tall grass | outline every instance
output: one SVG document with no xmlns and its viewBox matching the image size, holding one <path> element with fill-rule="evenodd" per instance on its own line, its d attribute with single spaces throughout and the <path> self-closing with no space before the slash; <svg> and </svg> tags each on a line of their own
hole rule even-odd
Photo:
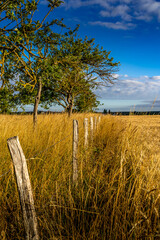
<svg viewBox="0 0 160 240">
<path fill-rule="evenodd" d="M 40 239 L 76 240 L 101 239 L 160 239 L 160 176 L 159 172 L 160 168 L 160 159 L 158 153 L 154 153 L 153 148 L 155 145 L 154 138 L 148 139 L 148 132 L 144 131 L 143 127 L 137 127 L 138 124 L 130 124 L 128 120 L 118 117 L 107 116 L 103 117 L 94 136 L 94 141 L 89 145 L 88 150 L 84 148 L 83 118 L 92 116 L 90 115 L 78 114 L 69 119 L 66 115 L 40 115 L 37 130 L 33 132 L 32 120 L 32 116 L 0 116 L 0 176 L 11 167 L 11 171 L 0 179 L 0 239 L 24 239 L 24 229 L 18 194 L 10 155 L 6 144 L 7 138 L 18 135 L 26 157 L 28 165 L 34 197 L 39 229 Z M 79 120 L 80 135 L 78 165 L 79 177 L 77 186 L 72 185 L 72 118 Z M 60 142 L 54 146 L 51 145 Z"/>
</svg>

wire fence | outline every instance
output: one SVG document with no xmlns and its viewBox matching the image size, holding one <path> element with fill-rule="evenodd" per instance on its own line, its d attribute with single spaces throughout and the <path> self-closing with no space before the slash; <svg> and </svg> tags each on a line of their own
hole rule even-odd
<svg viewBox="0 0 160 240">
<path fill-rule="evenodd" d="M 0 174 L 0 178 L 1 178 L 6 175 L 12 170 L 10 168 L 9 170 L 1 175 Z"/>
<path fill-rule="evenodd" d="M 54 143 L 50 146 L 38 152 L 33 156 L 28 159 L 25 160 L 27 161 L 34 160 L 38 155 L 46 152 L 52 148 L 53 148 L 58 144 L 64 141 L 73 135 L 73 132 L 72 132 L 65 137 L 55 143 Z M 6 175 L 10 172 L 11 172 L 11 169 L 8 169 L 8 170 L 0 175 L 0 179 L 1 178 Z M 78 129 L 80 130 L 84 128 L 83 126 L 79 126 Z M 83 141 L 82 137 L 79 141 L 79 144 Z"/>
<path fill-rule="evenodd" d="M 33 160 L 34 159 L 40 154 L 44 153 L 50 149 L 54 147 L 58 144 L 62 142 L 63 141 L 64 141 L 72 135 L 72 133 L 70 133 L 70 134 L 60 140 L 48 147 L 42 150 L 37 153 L 32 157 L 28 159 L 26 159 L 26 161 Z M 7 174 L 12 170 L 10 169 L 9 168 L 6 172 L 1 175 L 0 174 L 0 178 L 1 178 Z"/>
<path fill-rule="evenodd" d="M 37 210 L 34 206 L 33 194 L 31 190 L 31 184 L 27 167 L 26 161 L 34 160 L 39 154 L 43 154 L 47 152 L 54 147 L 67 139 L 72 136 L 72 156 L 73 178 L 72 180 L 74 185 L 77 185 L 78 177 L 78 150 L 79 144 L 83 143 L 84 137 L 83 137 L 79 138 L 79 130 L 84 128 L 84 136 L 88 136 L 88 132 L 86 135 L 86 131 L 88 131 L 88 126 L 86 129 L 85 125 L 80 127 L 77 120 L 73 120 L 73 131 L 69 134 L 58 141 L 49 146 L 42 150 L 37 152 L 34 156 L 29 158 L 30 159 L 25 159 L 18 137 L 14 137 L 7 140 L 8 145 L 13 162 L 16 179 L 22 211 L 24 216 L 27 216 L 24 222 L 25 232 L 26 230 L 26 235 L 30 236 L 30 234 L 38 237 L 35 239 L 39 239 L 38 234 L 36 214 L 35 208 Z M 97 214 L 97 212 L 87 211 L 75 207 L 65 206 L 54 204 L 53 199 L 55 194 L 53 194 L 47 203 L 43 204 L 43 209 L 47 207 L 47 206 L 51 206 L 60 208 L 71 209 L 75 211 L 79 211 L 86 212 L 90 214 Z M 12 169 L 8 169 L 7 171 L 0 175 L 0 179 L 1 178 L 7 175 Z M 93 134 L 93 120 L 94 119 L 90 119 L 91 126 L 90 133 Z M 94 127 L 97 128 L 96 123 Z M 86 139 L 84 140 L 85 144 L 86 144 Z M 97 120 L 94 121 L 97 122 Z"/>
</svg>

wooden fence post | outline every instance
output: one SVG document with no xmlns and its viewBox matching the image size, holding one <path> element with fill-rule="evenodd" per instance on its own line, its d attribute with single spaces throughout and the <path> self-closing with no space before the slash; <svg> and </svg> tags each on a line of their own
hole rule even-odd
<svg viewBox="0 0 160 240">
<path fill-rule="evenodd" d="M 97 117 L 94 117 L 94 129 L 96 132 L 97 126 Z"/>
<path fill-rule="evenodd" d="M 84 141 L 84 146 L 87 147 L 88 145 L 88 118 L 85 118 L 84 121 L 84 133 L 85 131 L 84 138 L 85 138 Z"/>
<path fill-rule="evenodd" d="M 14 167 L 14 169 L 20 200 L 23 216 L 26 238 L 24 239 L 29 240 L 38 240 L 39 238 L 38 231 L 38 227 L 35 209 L 34 206 L 34 202 L 31 185 L 29 177 L 27 165 L 25 157 L 18 138 L 17 136 L 7 140 L 8 146 L 12 159 Z"/>
<path fill-rule="evenodd" d="M 120 175 L 121 177 L 125 182 L 126 178 L 126 170 L 125 161 L 125 157 L 121 155 L 120 168 Z"/>
<path fill-rule="evenodd" d="M 93 117 L 90 117 L 90 131 L 91 137 L 91 141 L 93 141 Z"/>
<path fill-rule="evenodd" d="M 77 120 L 73 120 L 73 183 L 77 184 L 78 178 L 78 140 L 79 136 L 78 127 L 78 122 Z"/>
<path fill-rule="evenodd" d="M 101 116 L 99 116 L 98 120 L 98 124 L 99 124 L 101 120 Z"/>
</svg>

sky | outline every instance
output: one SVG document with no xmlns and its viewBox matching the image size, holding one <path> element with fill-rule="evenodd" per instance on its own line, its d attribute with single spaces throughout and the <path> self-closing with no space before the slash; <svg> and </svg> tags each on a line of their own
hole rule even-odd
<svg viewBox="0 0 160 240">
<path fill-rule="evenodd" d="M 63 4 L 54 11 L 50 17 L 54 17 L 59 19 L 63 18 L 65 24 L 73 29 L 78 24 L 80 24 L 79 35 L 82 37 L 88 36 L 90 38 L 95 38 L 95 42 L 111 53 L 110 56 L 120 63 L 119 71 L 115 74 L 115 84 L 109 87 L 103 87 L 96 92 L 100 101 L 103 105 L 99 107 L 100 110 L 107 109 L 113 111 L 130 111 L 134 110 L 139 111 L 150 111 L 148 110 L 160 111 L 160 1 L 152 0 L 65 0 Z M 46 10 L 48 4 L 46 0 L 40 0 L 40 12 Z"/>
</svg>

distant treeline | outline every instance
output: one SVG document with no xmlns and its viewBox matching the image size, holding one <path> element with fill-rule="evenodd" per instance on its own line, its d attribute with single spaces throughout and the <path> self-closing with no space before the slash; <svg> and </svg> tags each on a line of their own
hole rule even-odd
<svg viewBox="0 0 160 240">
<path fill-rule="evenodd" d="M 93 112 L 96 113 L 101 113 L 105 115 L 107 114 L 114 115 L 160 115 L 160 111 L 156 111 L 140 112 L 136 111 L 132 112 L 127 111 L 121 112 L 114 112 L 108 111 L 110 112 L 106 112 L 102 111 L 104 112 Z M 5 114 L 14 115 L 14 114 L 21 115 L 27 115 L 29 114 L 30 115 L 34 113 L 31 111 L 24 112 L 20 111 L 19 112 L 15 112 L 7 113 Z M 64 111 L 60 112 L 56 111 L 38 111 L 38 114 L 60 114 L 64 113 Z"/>
<path fill-rule="evenodd" d="M 110 112 L 111 115 L 160 115 L 160 111 L 155 111 L 141 112 L 136 111 L 132 112 L 126 111 L 124 112 Z M 103 114 L 105 114 L 104 112 Z"/>
</svg>

